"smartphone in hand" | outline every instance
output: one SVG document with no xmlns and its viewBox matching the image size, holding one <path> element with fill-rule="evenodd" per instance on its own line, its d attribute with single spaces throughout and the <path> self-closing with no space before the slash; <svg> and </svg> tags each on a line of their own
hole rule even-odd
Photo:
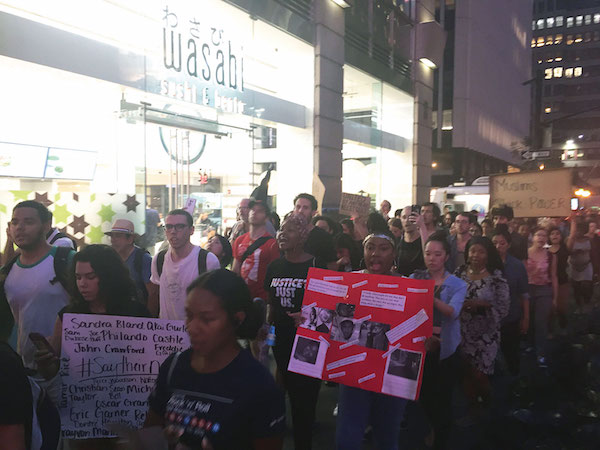
<svg viewBox="0 0 600 450">
<path fill-rule="evenodd" d="M 55 353 L 53 348 L 45 337 L 39 333 L 35 332 L 29 333 L 29 338 L 33 343 L 38 350 L 43 351 L 47 351 L 53 354 Z"/>
</svg>

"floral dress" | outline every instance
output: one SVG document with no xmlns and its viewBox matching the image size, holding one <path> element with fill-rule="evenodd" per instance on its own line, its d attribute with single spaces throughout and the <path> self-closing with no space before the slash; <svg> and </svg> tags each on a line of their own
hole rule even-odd
<svg viewBox="0 0 600 450">
<path fill-rule="evenodd" d="M 510 303 L 509 289 L 507 281 L 503 277 L 502 272 L 497 270 L 492 274 L 480 280 L 473 281 L 469 279 L 466 264 L 457 269 L 455 275 L 465 281 L 468 285 L 465 300 L 479 299 L 491 303 L 491 308 L 480 311 L 468 311 L 463 307 L 460 315 L 462 340 L 461 351 L 466 360 L 481 372 L 490 375 L 494 373 L 494 364 L 500 341 L 500 328 L 501 320 L 508 314 Z"/>
</svg>

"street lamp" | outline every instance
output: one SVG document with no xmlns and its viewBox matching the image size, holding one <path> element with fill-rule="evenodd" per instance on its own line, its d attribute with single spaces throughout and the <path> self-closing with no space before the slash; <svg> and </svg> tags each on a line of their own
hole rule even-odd
<svg viewBox="0 0 600 450">
<path fill-rule="evenodd" d="M 574 192 L 576 196 L 585 198 L 590 197 L 591 193 L 590 191 L 582 188 L 579 188 L 578 190 Z"/>
</svg>

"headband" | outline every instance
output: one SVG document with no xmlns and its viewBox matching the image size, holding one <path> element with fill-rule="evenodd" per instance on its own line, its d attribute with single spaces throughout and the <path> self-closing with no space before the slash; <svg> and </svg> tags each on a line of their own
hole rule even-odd
<svg viewBox="0 0 600 450">
<path fill-rule="evenodd" d="M 365 237 L 363 241 L 363 245 L 367 245 L 365 244 L 372 238 L 381 238 L 387 240 L 391 244 L 394 249 L 396 245 L 396 244 L 394 240 L 389 236 L 385 234 L 381 233 L 372 233 Z"/>
</svg>

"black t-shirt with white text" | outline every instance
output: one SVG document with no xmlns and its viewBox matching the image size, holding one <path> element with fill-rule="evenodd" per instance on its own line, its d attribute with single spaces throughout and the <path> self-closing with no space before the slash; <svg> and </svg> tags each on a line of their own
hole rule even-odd
<svg viewBox="0 0 600 450">
<path fill-rule="evenodd" d="M 285 433 L 285 406 L 283 393 L 276 385 L 272 375 L 246 350 L 242 350 L 231 363 L 218 372 L 206 374 L 196 372 L 191 366 L 191 349 L 179 354 L 172 370 L 171 366 L 176 354 L 168 357 L 161 366 L 154 389 L 149 398 L 150 408 L 157 414 L 165 419 L 165 423 L 183 427 L 185 431 L 182 442 L 199 449 L 201 440 L 205 436 L 215 450 L 228 450 L 232 449 L 249 450 L 254 448 L 252 442 L 256 439 L 281 436 Z"/>
</svg>

